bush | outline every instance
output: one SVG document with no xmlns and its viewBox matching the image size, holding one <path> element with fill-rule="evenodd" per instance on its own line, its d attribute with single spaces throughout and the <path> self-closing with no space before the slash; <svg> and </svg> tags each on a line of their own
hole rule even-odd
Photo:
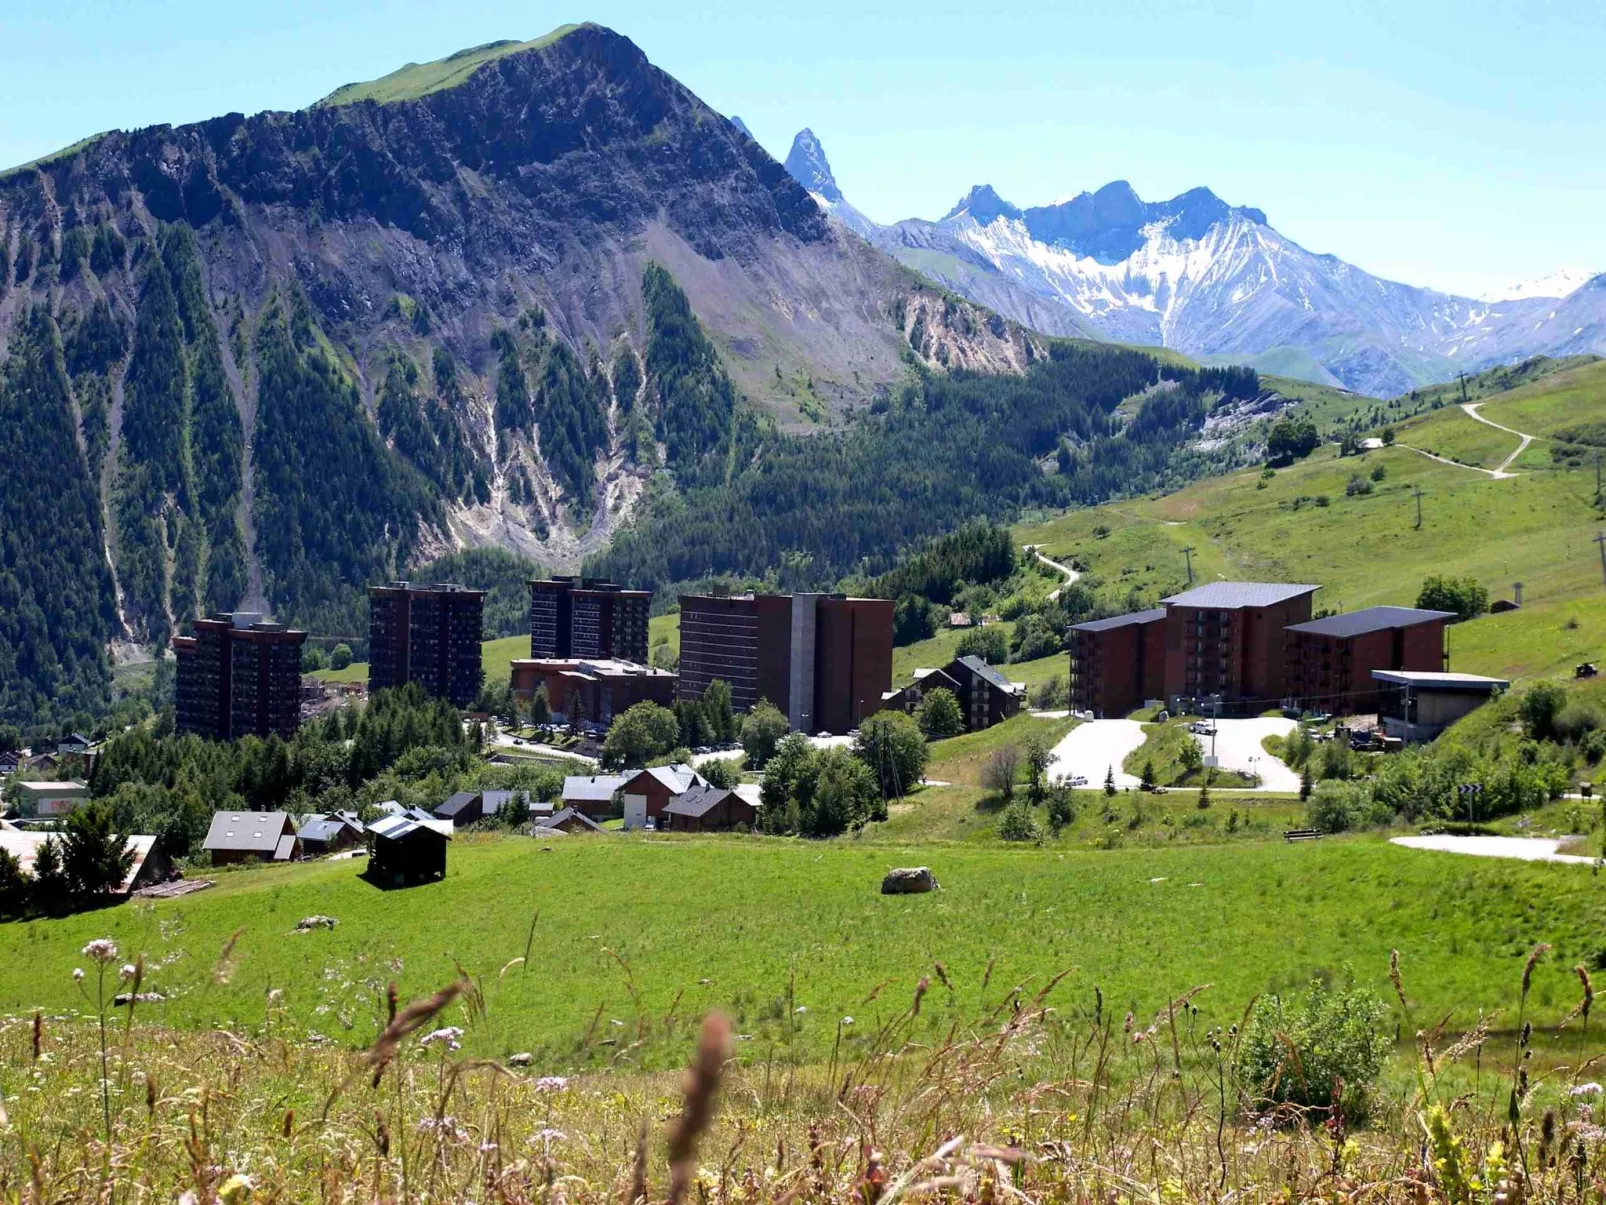
<svg viewBox="0 0 1606 1205">
<path fill-rule="evenodd" d="M 767 700 L 760 700 L 741 721 L 740 738 L 749 765 L 755 769 L 762 769 L 773 755 L 780 741 L 784 739 L 790 730 L 790 724 L 785 715 Z"/>
<path fill-rule="evenodd" d="M 1384 825 L 1392 819 L 1392 810 L 1375 798 L 1369 786 L 1340 780 L 1324 780 L 1314 786 L 1306 805 L 1308 826 L 1325 833 L 1340 833 L 1356 828 Z"/>
<path fill-rule="evenodd" d="M 991 790 L 998 791 L 1006 801 L 1012 798 L 1017 777 L 1019 758 L 1018 749 L 1013 745 L 1005 745 L 995 750 L 983 768 L 981 776 L 983 786 Z"/>
<path fill-rule="evenodd" d="M 1425 580 L 1417 598 L 1416 607 L 1454 612 L 1456 618 L 1451 622 L 1462 622 L 1488 611 L 1488 591 L 1470 576 L 1459 578 L 1435 575 Z"/>
<path fill-rule="evenodd" d="M 343 642 L 336 645 L 330 654 L 329 661 L 330 668 L 335 671 L 344 670 L 352 664 L 353 658 L 353 652 L 349 644 Z"/>
<path fill-rule="evenodd" d="M 1060 787 L 1050 791 L 1047 801 L 1047 819 L 1052 830 L 1056 835 L 1075 821 L 1075 804 L 1073 794 L 1068 788 Z"/>
<path fill-rule="evenodd" d="M 955 695 L 946 688 L 939 687 L 926 694 L 916 710 L 915 718 L 922 732 L 930 739 L 939 739 L 956 735 L 964 730 L 964 718 Z"/>
<path fill-rule="evenodd" d="M 713 787 L 728 790 L 733 789 L 740 783 L 740 760 L 735 758 L 723 759 L 716 758 L 704 761 L 698 768 L 699 772 Z"/>
<path fill-rule="evenodd" d="M 1303 999 L 1286 1001 L 1276 995 L 1259 998 L 1245 1026 L 1236 1063 L 1239 1080 L 1252 1101 L 1264 1106 L 1287 1104 L 1328 1110 L 1339 1102 L 1350 1122 L 1365 1116 L 1368 1095 L 1390 1050 L 1390 1040 L 1383 1027 L 1388 1010 L 1375 995 L 1357 987 L 1340 993 L 1314 980 Z M 1335 1088 L 1342 1082 L 1342 1100 L 1334 1102 Z"/>
<path fill-rule="evenodd" d="M 604 741 L 601 759 L 605 768 L 639 768 L 674 749 L 679 742 L 680 726 L 673 711 L 654 703 L 645 701 L 633 705 L 615 720 Z"/>
<path fill-rule="evenodd" d="M 1069 703 L 1068 681 L 1064 676 L 1056 674 L 1032 688 L 1029 693 L 1029 707 L 1035 710 L 1054 710 L 1067 708 Z"/>
<path fill-rule="evenodd" d="M 876 778 L 881 797 L 902 797 L 923 778 L 927 757 L 926 739 L 914 719 L 900 712 L 888 711 L 870 716 L 862 722 L 853 746 L 854 753 L 869 769 Z"/>
<path fill-rule="evenodd" d="M 1606 726 L 1606 722 L 1599 708 L 1591 704 L 1574 702 L 1565 706 L 1555 718 L 1553 726 L 1556 740 L 1581 744 L 1594 733 Z"/>
<path fill-rule="evenodd" d="M 1370 477 L 1371 481 L 1380 483 L 1386 479 L 1387 475 L 1387 466 L 1381 462 L 1374 466 L 1370 472 Z"/>
<path fill-rule="evenodd" d="M 1373 485 L 1371 480 L 1358 474 L 1353 474 L 1346 484 L 1346 496 L 1352 497 L 1370 495 L 1373 491 Z"/>
<path fill-rule="evenodd" d="M 1532 739 L 1539 740 L 1555 739 L 1557 735 L 1557 722 L 1568 703 L 1566 691 L 1559 683 L 1543 682 L 1535 685 L 1525 692 L 1518 704 L 1518 712 L 1527 733 Z"/>
<path fill-rule="evenodd" d="M 301 659 L 301 668 L 304 673 L 310 673 L 329 668 L 329 659 L 327 655 L 322 649 L 311 646 L 304 646 Z"/>
<path fill-rule="evenodd" d="M 1015 802 L 1003 809 L 996 824 L 996 833 L 1000 839 L 1015 842 L 1039 842 L 1042 838 L 1042 831 L 1032 809 L 1023 802 Z"/>
<path fill-rule="evenodd" d="M 997 624 L 969 629 L 960 639 L 956 652 L 957 656 L 975 656 L 994 666 L 1007 664 L 1009 657 L 1009 642 L 1006 633 Z"/>
</svg>

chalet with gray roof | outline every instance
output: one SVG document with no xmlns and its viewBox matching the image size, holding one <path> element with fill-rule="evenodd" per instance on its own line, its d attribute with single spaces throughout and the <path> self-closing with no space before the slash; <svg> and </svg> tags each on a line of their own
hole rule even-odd
<svg viewBox="0 0 1606 1205">
<path fill-rule="evenodd" d="M 236 864 L 252 860 L 264 862 L 286 862 L 300 856 L 301 851 L 293 819 L 285 812 L 222 811 L 214 814 L 203 848 L 210 854 L 213 865 Z"/>
</svg>

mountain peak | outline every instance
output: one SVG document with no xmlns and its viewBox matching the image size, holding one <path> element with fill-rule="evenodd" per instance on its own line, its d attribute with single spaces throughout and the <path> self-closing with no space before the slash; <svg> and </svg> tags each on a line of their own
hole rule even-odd
<svg viewBox="0 0 1606 1205">
<path fill-rule="evenodd" d="M 734 127 L 750 140 L 757 141 L 749 128 L 739 116 L 735 115 L 731 115 L 728 119 Z"/>
<path fill-rule="evenodd" d="M 441 59 L 426 63 L 410 63 L 375 80 L 344 84 L 315 104 L 315 108 L 333 107 L 370 100 L 382 103 L 417 99 L 428 94 L 456 86 L 489 62 L 517 53 L 542 49 L 583 28 L 600 29 L 593 25 L 565 24 L 540 37 L 527 41 L 504 39 L 457 51 Z"/>
<path fill-rule="evenodd" d="M 843 196 L 835 180 L 823 148 L 811 129 L 805 127 L 796 135 L 784 165 L 791 176 L 811 192 L 818 194 L 834 204 L 842 202 Z"/>
<path fill-rule="evenodd" d="M 967 214 L 980 225 L 987 225 L 1000 216 L 1012 219 L 1019 219 L 1023 212 L 1017 207 L 1003 200 L 990 185 L 982 184 L 973 187 L 944 217 L 944 221 Z"/>
</svg>

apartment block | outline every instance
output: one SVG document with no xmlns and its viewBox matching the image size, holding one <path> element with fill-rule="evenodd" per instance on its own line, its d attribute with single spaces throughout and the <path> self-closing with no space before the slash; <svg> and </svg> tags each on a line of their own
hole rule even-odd
<svg viewBox="0 0 1606 1205">
<path fill-rule="evenodd" d="M 483 680 L 481 649 L 484 592 L 449 583 L 419 584 L 399 581 L 369 588 L 370 617 L 369 688 L 370 692 L 416 682 L 429 695 L 446 699 L 459 708 L 467 708 L 479 693 Z"/>
<path fill-rule="evenodd" d="M 645 664 L 648 659 L 648 625 L 652 592 L 625 590 L 613 582 L 569 576 L 530 581 L 531 659 L 574 658 L 610 659 Z"/>
<path fill-rule="evenodd" d="M 1335 615 L 1289 627 L 1286 649 L 1287 705 L 1337 714 L 1374 713 L 1378 708 L 1380 686 L 1373 670 L 1437 673 L 1444 670 L 1446 629 L 1454 613 L 1396 606 L 1374 606 L 1350 613 Z"/>
<path fill-rule="evenodd" d="M 237 612 L 195 621 L 193 636 L 174 638 L 173 646 L 177 661 L 175 693 L 176 728 L 181 732 L 192 732 L 211 739 L 230 740 L 252 735 L 263 737 L 276 734 L 288 740 L 299 728 L 301 648 L 307 633 L 264 621 L 258 613 Z"/>
<path fill-rule="evenodd" d="M 514 659 L 510 665 L 511 688 L 515 696 L 528 701 L 539 687 L 546 687 L 548 706 L 556 723 L 576 722 L 605 730 L 616 716 L 640 702 L 647 701 L 671 707 L 676 699 L 677 674 L 614 659 Z"/>
<path fill-rule="evenodd" d="M 679 698 L 697 700 L 712 680 L 722 679 L 730 685 L 736 710 L 747 710 L 764 698 L 783 711 L 797 731 L 847 732 L 880 707 L 891 680 L 893 603 L 886 600 L 819 594 L 769 595 L 681 596 L 681 650 Z"/>
<path fill-rule="evenodd" d="M 1279 705 L 1285 694 L 1286 654 L 1286 627 L 1310 620 L 1313 596 L 1319 585 L 1239 582 L 1213 582 L 1161 600 L 1165 607 L 1165 694 L 1168 699 L 1199 701 L 1218 696 L 1226 706 L 1254 711 Z"/>
<path fill-rule="evenodd" d="M 1071 709 L 1091 712 L 1100 717 L 1121 717 L 1142 706 L 1147 699 L 1165 698 L 1165 657 L 1166 609 L 1158 608 L 1074 625 L 1071 630 L 1069 689 Z"/>
</svg>

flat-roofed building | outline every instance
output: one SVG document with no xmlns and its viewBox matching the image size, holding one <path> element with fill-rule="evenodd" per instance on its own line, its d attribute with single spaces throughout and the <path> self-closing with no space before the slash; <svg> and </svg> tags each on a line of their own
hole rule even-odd
<svg viewBox="0 0 1606 1205">
<path fill-rule="evenodd" d="M 370 617 L 369 692 L 417 682 L 427 694 L 449 700 L 455 707 L 467 708 L 479 693 L 483 682 L 481 643 L 485 592 L 450 583 L 416 584 L 400 580 L 385 586 L 369 587 Z"/>
<path fill-rule="evenodd" d="M 556 723 L 578 723 L 606 729 L 616 716 L 638 703 L 648 701 L 669 707 L 675 703 L 678 678 L 677 673 L 613 659 L 517 658 L 510 663 L 511 689 L 517 698 L 529 700 L 540 686 L 546 687 L 548 706 Z"/>
<path fill-rule="evenodd" d="M 848 732 L 880 708 L 891 681 L 893 603 L 888 600 L 817 594 L 750 594 L 731 596 L 682 595 L 679 699 L 698 700 L 714 679 L 729 684 L 735 709 L 746 712 L 764 698 L 781 710 L 798 731 Z"/>
<path fill-rule="evenodd" d="M 1459 719 L 1509 687 L 1509 681 L 1480 675 L 1439 671 L 1373 670 L 1371 676 L 1378 684 L 1378 713 L 1387 735 L 1409 742 L 1430 741 Z"/>
<path fill-rule="evenodd" d="M 645 664 L 648 659 L 648 629 L 652 592 L 627 590 L 609 581 L 569 576 L 530 581 L 531 659 L 612 659 Z"/>
<path fill-rule="evenodd" d="M 1201 708 L 1204 701 L 1218 698 L 1227 709 L 1255 711 L 1279 705 L 1286 694 L 1286 628 L 1310 620 L 1316 585 L 1222 581 L 1199 586 L 1161 600 L 1165 609 L 1165 697 L 1184 710 Z"/>
<path fill-rule="evenodd" d="M 1070 706 L 1075 711 L 1089 711 L 1100 717 L 1121 717 L 1143 705 L 1147 700 L 1165 698 L 1165 657 L 1166 609 L 1156 608 L 1074 625 L 1071 629 L 1069 688 Z"/>
<path fill-rule="evenodd" d="M 19 781 L 14 785 L 20 813 L 24 818 L 42 818 L 63 816 L 73 811 L 90 799 L 90 790 L 85 784 L 74 781 L 53 782 L 49 781 Z"/>
<path fill-rule="evenodd" d="M 292 737 L 300 724 L 301 649 L 307 633 L 263 620 L 258 613 L 239 612 L 195 620 L 193 636 L 174 638 L 173 646 L 176 657 L 175 724 L 179 732 L 192 732 L 212 739 L 231 740 L 250 735 Z"/>
<path fill-rule="evenodd" d="M 1378 683 L 1371 674 L 1375 670 L 1442 671 L 1445 663 L 1445 636 L 1448 623 L 1456 617 L 1450 612 L 1393 606 L 1375 606 L 1289 626 L 1286 646 L 1288 706 L 1340 714 L 1370 713 L 1377 710 Z"/>
</svg>

